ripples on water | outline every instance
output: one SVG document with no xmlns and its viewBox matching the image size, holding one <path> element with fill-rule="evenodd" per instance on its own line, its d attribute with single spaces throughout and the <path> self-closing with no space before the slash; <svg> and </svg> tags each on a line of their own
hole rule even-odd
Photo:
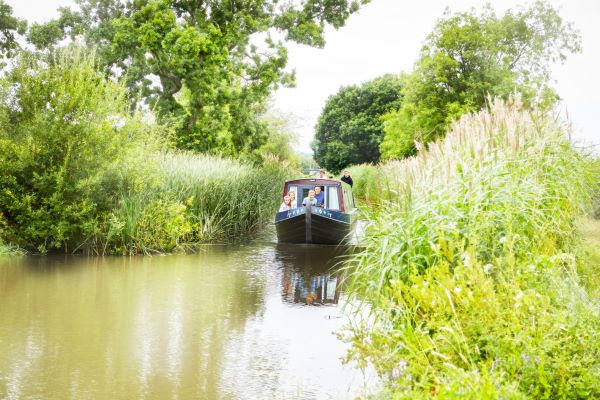
<svg viewBox="0 0 600 400">
<path fill-rule="evenodd" d="M 128 258 L 116 257 L 98 258 L 45 256 L 0 260 L 0 398 L 89 399 L 224 399 L 353 399 L 365 382 L 360 371 L 341 364 L 346 346 L 333 335 L 346 321 L 339 306 L 344 301 L 339 275 L 330 271 L 341 250 L 328 246 L 279 245 L 262 240 L 250 244 L 234 246 L 208 246 L 199 254 Z"/>
</svg>

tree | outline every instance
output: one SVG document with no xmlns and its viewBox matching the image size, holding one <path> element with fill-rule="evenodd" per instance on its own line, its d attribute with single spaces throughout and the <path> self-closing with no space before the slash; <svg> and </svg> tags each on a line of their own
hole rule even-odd
<svg viewBox="0 0 600 400">
<path fill-rule="evenodd" d="M 10 5 L 6 4 L 4 0 L 0 0 L 0 58 L 10 58 L 14 56 L 19 47 L 18 41 L 17 40 L 18 36 L 24 34 L 26 27 L 26 22 L 18 19 L 12 15 L 12 8 Z"/>
<path fill-rule="evenodd" d="M 488 96 L 506 98 L 515 92 L 519 93 L 525 104 L 546 108 L 555 104 L 559 97 L 550 85 L 550 62 L 564 61 L 569 52 L 579 52 L 581 40 L 571 23 L 565 23 L 554 8 L 543 1 L 537 1 L 531 6 L 515 11 L 509 10 L 499 18 L 488 4 L 479 15 L 475 10 L 452 15 L 448 9 L 444 18 L 438 22 L 422 48 L 420 58 L 416 63 L 414 72 L 403 77 L 403 92 L 404 98 L 402 106 L 385 117 L 385 137 L 381 145 L 382 158 L 401 158 L 412 154 L 415 150 L 415 141 L 426 143 L 442 136 L 450 122 L 466 112 L 476 111 L 484 107 Z"/>
<path fill-rule="evenodd" d="M 398 108 L 401 104 L 401 82 L 396 76 L 386 75 L 360 85 L 343 87 L 334 95 L 329 97 L 317 123 L 315 138 L 312 145 L 315 159 L 320 165 L 332 171 L 336 172 L 351 164 L 372 163 L 378 162 L 380 157 L 379 146 L 383 137 L 383 124 L 380 117 L 390 111 Z"/>
<path fill-rule="evenodd" d="M 179 147 L 199 151 L 236 155 L 259 148 L 266 140 L 267 130 L 257 117 L 265 108 L 265 101 L 276 87 L 293 83 L 293 75 L 285 71 L 287 60 L 285 40 L 316 46 L 324 46 L 324 26 L 329 24 L 336 28 L 343 26 L 348 17 L 369 0 L 308 0 L 301 2 L 280 2 L 276 0 L 140 0 L 123 2 L 119 0 L 77 0 L 79 10 L 60 9 L 61 18 L 30 30 L 30 41 L 42 48 L 53 47 L 64 35 L 83 36 L 88 44 L 96 47 L 108 71 L 115 75 L 124 75 L 133 100 L 139 96 L 154 108 L 161 119 L 176 126 L 175 140 Z"/>
</svg>

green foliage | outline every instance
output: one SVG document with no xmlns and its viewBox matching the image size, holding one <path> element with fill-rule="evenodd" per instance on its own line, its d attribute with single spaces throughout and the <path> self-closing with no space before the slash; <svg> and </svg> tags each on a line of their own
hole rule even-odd
<svg viewBox="0 0 600 400">
<path fill-rule="evenodd" d="M 379 161 L 380 156 L 379 147 L 383 137 L 383 123 L 379 117 L 401 106 L 401 81 L 393 75 L 386 75 L 357 86 L 342 87 L 337 94 L 329 97 L 317 123 L 315 137 L 312 147 L 314 151 L 315 160 L 322 166 L 337 173 L 345 167 L 352 164 L 375 163 Z"/>
<path fill-rule="evenodd" d="M 350 167 L 349 172 L 353 179 L 353 194 L 365 202 L 369 206 L 373 208 L 381 205 L 384 200 L 383 196 L 389 195 L 387 178 L 378 167 L 370 164 L 363 164 Z"/>
<path fill-rule="evenodd" d="M 289 162 L 294 168 L 298 168 L 300 161 L 298 156 L 292 147 L 297 141 L 292 124 L 292 116 L 282 114 L 272 110 L 261 116 L 261 121 L 264 125 L 267 131 L 268 135 L 266 142 L 257 149 L 241 157 L 258 165 L 262 164 L 265 159 L 275 157 L 280 160 Z"/>
<path fill-rule="evenodd" d="M 111 194 L 119 183 L 117 178 L 124 169 L 137 148 L 148 138 L 138 116 L 129 116 L 125 87 L 104 77 L 96 68 L 94 56 L 85 54 L 78 49 L 70 49 L 42 59 L 23 52 L 15 67 L 0 84 L 1 95 L 0 112 L 0 220 L 5 221 L 3 234 L 8 241 L 19 246 L 35 247 L 40 251 L 60 248 L 71 249 L 94 234 L 98 228 L 96 216 L 109 210 L 113 205 Z"/>
<path fill-rule="evenodd" d="M 17 65 L 0 83 L 1 96 L 0 111 L 0 240 L 37 252 L 56 250 L 99 254 L 114 253 L 128 254 L 176 251 L 203 242 L 241 236 L 269 221 L 277 206 L 282 182 L 294 169 L 266 154 L 262 155 L 261 167 L 225 159 L 178 154 L 163 154 L 157 132 L 159 126 L 144 123 L 142 114 L 130 114 L 126 87 L 105 77 L 97 67 L 94 56 L 74 47 L 43 58 L 23 52 Z"/>
<path fill-rule="evenodd" d="M 26 22 L 18 19 L 12 15 L 12 7 L 3 0 L 0 0 L 0 58 L 12 58 L 20 48 L 17 38 L 24 33 L 26 28 Z"/>
<path fill-rule="evenodd" d="M 420 58 L 416 63 L 414 72 L 403 77 L 403 106 L 385 116 L 385 137 L 380 147 L 383 159 L 401 158 L 415 154 L 415 142 L 427 143 L 443 135 L 451 122 L 467 112 L 481 110 L 486 104 L 487 96 L 506 98 L 516 92 L 520 94 L 526 105 L 546 108 L 558 101 L 558 96 L 550 86 L 550 63 L 564 60 L 568 52 L 580 52 L 581 39 L 570 23 L 565 23 L 554 8 L 544 1 L 538 1 L 529 7 L 517 11 L 509 10 L 499 18 L 488 5 L 479 14 L 474 11 L 452 14 L 448 11 L 443 19 L 438 22 L 422 48 Z"/>
<path fill-rule="evenodd" d="M 578 271 L 582 262 L 576 252 L 576 221 L 588 208 L 594 183 L 588 159 L 571 146 L 566 129 L 559 121 L 546 113 L 496 101 L 491 104 L 490 110 L 463 117 L 454 124 L 444 140 L 433 143 L 414 157 L 380 166 L 380 172 L 387 177 L 389 202 L 371 215 L 363 250 L 351 264 L 351 298 L 370 303 L 370 315 L 364 319 L 358 318 L 348 338 L 353 344 L 351 355 L 362 363 L 371 362 L 388 384 L 390 398 L 471 398 L 475 399 L 518 398 L 594 398 L 600 396 L 600 332 L 599 297 L 591 297 Z M 598 269 L 590 264 L 587 276 Z"/>
<path fill-rule="evenodd" d="M 146 177 L 139 188 L 133 188 L 121 193 L 119 204 L 106 220 L 102 230 L 96 239 L 95 248 L 102 252 L 128 254 L 177 251 L 184 250 L 203 242 L 224 240 L 234 237 L 241 237 L 257 229 L 271 219 L 279 203 L 281 186 L 294 170 L 275 158 L 266 158 L 260 168 L 234 160 L 183 153 L 171 154 L 157 154 L 156 164 L 160 166 L 154 175 Z"/>
<path fill-rule="evenodd" d="M 284 71 L 287 61 L 287 52 L 283 41 L 276 41 L 271 34 L 275 30 L 285 35 L 288 40 L 314 46 L 324 46 L 324 28 L 327 23 L 338 29 L 366 0 L 314 0 L 281 4 L 276 0 L 229 0 L 189 1 L 159 0 L 122 2 L 117 0 L 79 0 L 76 12 L 63 7 L 59 19 L 31 28 L 29 40 L 41 49 L 53 46 L 59 38 L 58 31 L 73 36 L 82 34 L 88 45 L 97 47 L 103 65 L 112 73 L 125 78 L 132 99 L 142 98 L 156 110 L 162 121 L 175 127 L 175 140 L 178 148 L 234 156 L 258 150 L 267 140 L 267 128 L 257 117 L 264 109 L 266 99 L 276 87 L 293 83 L 293 76 Z"/>
<path fill-rule="evenodd" d="M 594 172 L 597 190 L 595 190 L 593 197 L 592 212 L 592 216 L 596 219 L 600 219 L 600 157 L 596 157 L 592 163 L 592 168 Z"/>
</svg>

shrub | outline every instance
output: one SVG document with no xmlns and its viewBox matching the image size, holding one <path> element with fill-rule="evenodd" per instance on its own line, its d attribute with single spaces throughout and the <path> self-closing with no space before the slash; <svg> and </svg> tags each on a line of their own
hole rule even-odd
<svg viewBox="0 0 600 400">
<path fill-rule="evenodd" d="M 43 58 L 22 52 L 16 67 L 0 82 L 0 214 L 5 222 L 3 234 L 11 243 L 43 251 L 60 248 L 72 250 L 96 234 L 99 228 L 99 217 L 114 207 L 114 193 L 121 184 L 120 177 L 128 165 L 136 165 L 131 159 L 137 148 L 144 145 L 149 136 L 138 115 L 129 114 L 125 87 L 108 79 L 96 68 L 94 55 L 72 48 Z"/>
</svg>

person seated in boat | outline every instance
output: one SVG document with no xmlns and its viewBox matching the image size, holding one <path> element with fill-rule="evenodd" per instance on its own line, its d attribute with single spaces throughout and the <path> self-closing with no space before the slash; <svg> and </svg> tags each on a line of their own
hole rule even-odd
<svg viewBox="0 0 600 400">
<path fill-rule="evenodd" d="M 291 204 L 291 200 L 289 195 L 285 195 L 279 209 L 279 212 L 286 211 L 290 210 L 292 208 Z"/>
<path fill-rule="evenodd" d="M 303 206 L 310 205 L 316 206 L 317 205 L 317 201 L 315 197 L 315 192 L 314 190 L 310 190 L 308 196 L 303 199 L 302 204 Z"/>
<path fill-rule="evenodd" d="M 288 192 L 288 197 L 289 195 L 290 199 L 291 208 L 297 208 L 297 203 L 295 190 L 294 192 L 293 190 Z"/>
<path fill-rule="evenodd" d="M 315 204 L 319 207 L 324 207 L 324 203 L 325 197 L 324 199 L 324 194 L 321 190 L 321 187 L 319 186 L 315 186 L 314 190 L 315 194 L 315 199 L 317 200 L 317 204 Z"/>
</svg>

